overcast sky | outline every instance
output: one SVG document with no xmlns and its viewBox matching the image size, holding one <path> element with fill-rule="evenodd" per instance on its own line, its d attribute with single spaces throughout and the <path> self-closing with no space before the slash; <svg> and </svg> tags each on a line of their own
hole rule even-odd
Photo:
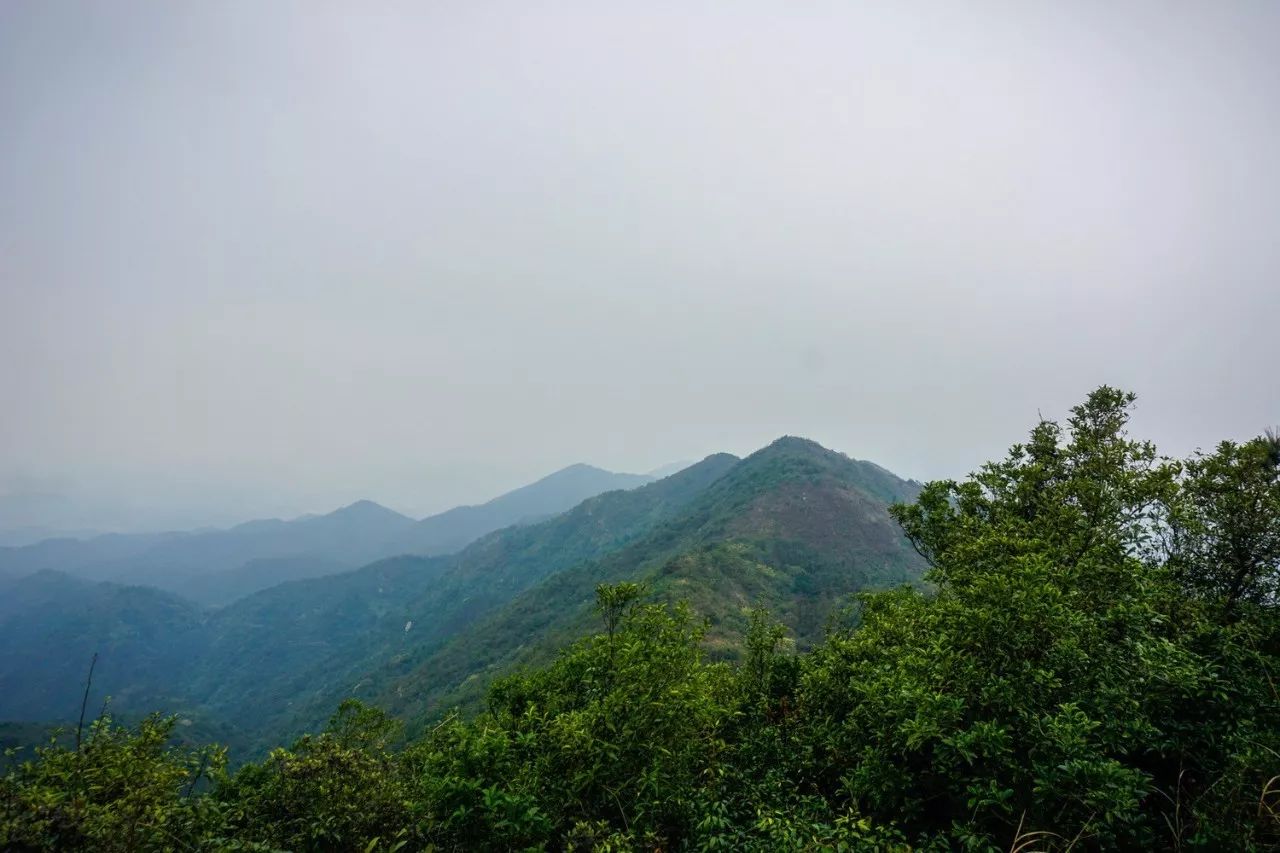
<svg viewBox="0 0 1280 853">
<path fill-rule="evenodd" d="M 417 515 L 489 497 L 577 460 L 634 472 L 720 450 L 745 454 L 783 433 L 800 434 L 916 479 L 962 475 L 1105 382 L 1140 393 L 1135 429 L 1177 455 L 1280 422 L 1276 335 L 1280 306 L 1280 7 L 1276 2 L 596 3 L 48 2 L 0 3 L 0 514 L 0 528 L 28 523 L 130 530 L 326 510 L 365 496 Z"/>
</svg>

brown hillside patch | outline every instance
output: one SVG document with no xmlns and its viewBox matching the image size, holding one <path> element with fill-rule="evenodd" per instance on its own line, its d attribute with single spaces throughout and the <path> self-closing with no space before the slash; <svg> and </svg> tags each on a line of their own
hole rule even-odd
<svg viewBox="0 0 1280 853">
<path fill-rule="evenodd" d="M 729 523 L 727 531 L 731 536 L 749 538 L 770 538 L 803 542 L 824 554 L 854 551 L 886 554 L 899 552 L 903 546 L 900 530 L 888 515 L 885 507 L 854 488 L 828 483 L 787 483 L 759 496 L 736 518 Z"/>
</svg>

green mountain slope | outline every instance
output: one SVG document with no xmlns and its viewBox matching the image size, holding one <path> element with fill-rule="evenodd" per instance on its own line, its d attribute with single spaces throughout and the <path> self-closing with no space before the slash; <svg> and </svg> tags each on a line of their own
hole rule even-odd
<svg viewBox="0 0 1280 853">
<path fill-rule="evenodd" d="M 198 628 L 203 615 L 194 605 L 168 593 L 144 587 L 89 582 L 50 570 L 0 584 L 0 719 L 33 721 L 76 718 L 83 698 L 86 675 L 95 652 L 98 656 L 90 700 L 95 711 L 108 694 L 116 708 L 146 711 L 158 703 L 169 705 L 201 643 Z"/>
<path fill-rule="evenodd" d="M 538 521 L 568 510 L 587 499 L 610 491 L 631 489 L 655 480 L 653 476 L 610 472 L 593 466 L 579 463 L 562 469 L 535 482 L 502 495 L 481 505 L 457 507 L 417 522 L 395 541 L 394 548 L 400 552 L 427 556 L 453 553 L 490 532 L 513 525 Z"/>
<path fill-rule="evenodd" d="M 543 660 L 566 641 L 584 632 L 590 623 L 595 584 L 625 580 L 646 582 L 659 597 L 687 600 L 713 624 L 707 641 L 715 648 L 728 648 L 746 626 L 746 607 L 767 606 L 792 629 L 801 645 L 817 639 L 833 609 L 857 591 L 915 580 L 924 565 L 886 511 L 890 501 L 911 500 L 920 488 L 870 463 L 853 460 L 804 439 L 784 438 L 742 461 L 706 489 L 685 511 L 617 550 L 551 576 L 429 654 L 403 662 L 370 678 L 360 694 L 403 716 L 426 719 L 452 704 L 474 705 L 491 677 L 517 664 Z"/>
<path fill-rule="evenodd" d="M 345 696 L 376 689 L 385 672 L 396 672 L 424 648 L 433 648 L 544 578 L 625 545 L 681 511 L 736 463 L 737 458 L 721 453 L 670 477 L 629 491 L 612 491 L 586 500 L 568 512 L 542 523 L 508 528 L 489 535 L 455 555 L 435 558 L 401 557 L 378 562 L 353 572 L 284 584 L 245 598 L 213 614 L 205 626 L 206 645 L 184 682 L 184 693 L 219 717 L 277 740 L 283 735 L 317 726 Z"/>
</svg>

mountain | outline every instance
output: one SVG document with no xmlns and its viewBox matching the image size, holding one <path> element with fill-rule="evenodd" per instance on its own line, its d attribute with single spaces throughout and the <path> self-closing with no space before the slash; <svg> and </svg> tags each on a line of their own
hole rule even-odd
<svg viewBox="0 0 1280 853">
<path fill-rule="evenodd" d="M 676 515 L 738 460 L 720 453 L 674 476 L 627 491 L 610 491 L 588 499 L 567 512 L 543 522 L 507 528 L 485 536 L 455 555 L 440 557 L 400 557 L 380 561 L 353 572 L 286 584 L 249 596 L 214 614 L 206 624 L 207 650 L 194 664 L 186 685 L 187 694 L 222 718 L 263 731 L 293 733 L 321 723 L 343 697 L 372 688 L 367 679 L 381 677 L 384 667 L 403 667 L 425 648 L 432 648 L 542 579 L 618 548 Z"/>
<path fill-rule="evenodd" d="M 785 437 L 736 464 L 679 513 L 622 547 L 546 578 L 410 665 L 400 663 L 367 680 L 384 687 L 359 694 L 405 717 L 427 719 L 454 703 L 474 707 L 492 676 L 522 663 L 544 660 L 566 641 L 594 627 L 593 594 L 597 583 L 628 580 L 646 583 L 655 598 L 686 601 L 711 623 L 707 642 L 713 650 L 732 647 L 746 626 L 746 608 L 764 605 L 791 629 L 802 647 L 819 638 L 829 617 L 853 592 L 915 581 L 924 570 L 923 563 L 886 511 L 889 503 L 914 500 L 920 485 L 899 478 L 872 463 L 854 460 L 803 439 Z"/>
<path fill-rule="evenodd" d="M 591 497 L 610 491 L 631 489 L 654 480 L 654 476 L 616 473 L 579 463 L 560 470 L 537 481 L 477 506 L 461 506 L 419 521 L 397 541 L 401 552 L 428 556 L 456 552 L 487 533 L 516 524 L 540 520 L 565 511 Z"/>
<path fill-rule="evenodd" d="M 19 547 L 34 544 L 51 539 L 86 539 L 101 535 L 100 531 L 75 529 L 59 529 L 43 526 L 32 525 L 0 529 L 0 546 Z"/>
<path fill-rule="evenodd" d="M 27 721 L 76 719 L 84 693 L 86 676 L 95 652 L 98 656 L 91 698 L 95 711 L 109 693 L 114 706 L 144 711 L 158 705 L 172 706 L 170 698 L 178 693 L 186 669 L 199 650 L 202 615 L 198 607 L 169 593 L 150 588 L 91 582 L 57 572 L 45 570 L 0 585 L 0 706 L 2 719 Z"/>
<path fill-rule="evenodd" d="M 461 507 L 418 521 L 364 499 L 324 515 L 251 521 L 226 530 L 97 536 L 86 540 L 61 538 L 23 547 L 0 548 L 0 577 L 20 576 L 48 569 L 88 579 L 157 587 L 205 604 L 219 606 L 284 581 L 324 576 L 401 554 L 437 555 L 455 552 L 482 536 L 501 528 L 554 516 L 595 495 L 612 490 L 633 488 L 653 479 L 644 475 L 618 474 L 579 463 L 478 506 Z"/>
<path fill-rule="evenodd" d="M 338 700 L 357 689 L 362 678 L 424 646 L 433 646 L 543 578 L 621 546 L 678 513 L 738 460 L 719 454 L 674 476 L 629 491 L 617 490 L 594 496 L 550 520 L 493 532 L 454 555 L 430 557 L 402 556 L 380 560 L 357 570 L 281 583 L 209 612 L 158 590 L 144 590 L 155 598 L 147 603 L 133 587 L 97 583 L 50 572 L 6 583 L 48 587 L 48 595 L 15 595 L 13 605 L 27 614 L 21 624 L 0 621 L 0 647 L 21 658 L 25 647 L 74 669 L 86 667 L 95 636 L 103 645 L 103 674 L 94 683 L 112 694 L 167 696 L 180 707 L 197 709 L 242 729 L 271 734 L 313 726 L 327 717 Z M 168 611 L 179 602 L 184 614 L 167 628 L 181 654 L 182 670 L 148 665 L 131 674 L 106 663 L 133 650 L 113 644 L 117 636 L 155 636 L 130 626 L 153 608 Z M 0 719 L 63 718 L 65 702 L 37 694 L 30 702 L 16 703 L 0 692 Z M 98 600 L 102 617 L 78 622 L 64 616 L 61 601 Z M 293 571 L 283 557 L 251 564 L 261 574 Z M 239 527 L 274 532 L 281 523 L 258 523 Z M 83 683 L 60 670 L 60 680 L 74 687 Z M 347 513 L 379 514 L 375 508 L 358 506 Z M 50 625 L 44 636 L 35 636 L 28 626 Z M 214 583 L 224 578 L 201 577 L 197 581 Z M 111 620 L 110 606 L 122 609 Z"/>
<path fill-rule="evenodd" d="M 203 573 L 186 580 L 182 588 L 184 595 L 196 602 L 215 607 L 221 607 L 252 593 L 287 582 L 337 574 L 352 570 L 348 564 L 317 556 L 255 558 L 233 569 Z"/>
<path fill-rule="evenodd" d="M 15 576 L 25 575 L 44 570 L 70 573 L 99 564 L 129 560 L 164 542 L 187 535 L 180 533 L 155 533 L 151 534 L 106 534 L 88 539 L 80 539 L 64 537 L 44 540 L 35 544 L 15 547 L 0 547 L 0 574 Z"/>
<path fill-rule="evenodd" d="M 251 521 L 226 530 L 148 534 L 112 534 L 85 540 L 57 539 L 19 548 L 0 548 L 0 568 L 13 576 L 51 569 L 91 580 L 107 580 L 132 585 L 146 585 L 189 596 L 208 585 L 208 580 L 192 581 L 208 574 L 239 569 L 252 561 L 287 558 L 315 560 L 317 567 L 312 575 L 331 570 L 334 562 L 347 569 L 386 555 L 387 543 L 414 524 L 414 520 L 369 501 L 360 501 L 330 513 L 285 521 L 279 519 Z"/>
<path fill-rule="evenodd" d="M 189 534 L 167 540 L 128 560 L 96 565 L 81 574 L 134 583 L 145 583 L 185 594 L 189 579 L 211 572 L 232 570 L 255 560 L 283 558 L 313 558 L 326 563 L 336 562 L 351 567 L 385 556 L 385 543 L 413 524 L 413 519 L 364 499 L 324 515 L 304 517 L 287 521 L 275 519 L 248 522 L 226 530 Z"/>
</svg>

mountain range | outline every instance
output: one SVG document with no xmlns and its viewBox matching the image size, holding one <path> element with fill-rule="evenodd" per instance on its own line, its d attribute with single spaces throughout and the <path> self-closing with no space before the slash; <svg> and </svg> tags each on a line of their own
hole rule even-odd
<svg viewBox="0 0 1280 853">
<path fill-rule="evenodd" d="M 549 517 L 601 492 L 635 487 L 653 479 L 647 475 L 615 473 L 578 463 L 478 506 L 461 506 L 418 521 L 365 499 L 323 515 L 307 516 L 291 520 L 272 519 L 252 521 L 224 530 L 146 534 L 109 534 L 86 539 L 58 538 L 22 547 L 0 548 L 0 577 L 13 577 L 49 569 L 88 579 L 154 587 L 176 593 L 201 604 L 224 605 L 247 594 L 287 581 L 333 574 L 400 554 L 432 555 L 452 553 L 485 534 L 504 527 Z"/>
<path fill-rule="evenodd" d="M 367 699 L 419 727 L 450 707 L 477 708 L 493 676 L 547 658 L 560 643 L 591 629 L 594 585 L 625 580 L 641 582 L 660 600 L 686 600 L 709 624 L 710 651 L 727 650 L 744 629 L 749 606 L 766 606 L 789 627 L 800 645 L 812 643 L 854 592 L 917 580 L 924 566 L 887 513 L 888 504 L 912 499 L 920 487 L 868 462 L 854 460 L 803 439 L 786 437 L 743 459 L 718 453 L 655 482 L 593 495 L 546 519 L 530 522 L 542 504 L 520 489 L 487 513 L 455 511 L 454 518 L 480 527 L 519 515 L 526 523 L 487 532 L 455 553 L 387 556 L 354 570 L 342 569 L 360 545 L 348 537 L 326 574 L 277 583 L 212 610 L 165 590 L 78 578 L 48 569 L 3 584 L 0 612 L 0 720 L 66 719 L 79 706 L 84 672 L 94 651 L 100 655 L 92 692 L 96 702 L 109 693 L 118 708 L 139 713 L 160 706 L 231 730 L 249 746 L 264 746 L 317 727 L 347 695 Z M 377 506 L 358 504 L 340 511 L 342 520 L 365 519 L 401 538 L 444 528 L 397 517 Z M 593 469 L 574 467 L 556 481 L 562 496 L 605 483 Z"/>
</svg>

